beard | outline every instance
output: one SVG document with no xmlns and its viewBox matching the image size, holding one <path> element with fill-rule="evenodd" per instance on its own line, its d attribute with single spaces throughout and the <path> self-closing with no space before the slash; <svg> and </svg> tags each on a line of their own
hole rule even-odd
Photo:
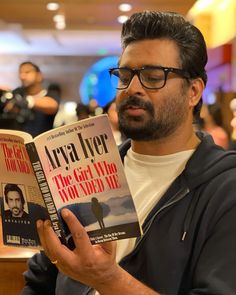
<svg viewBox="0 0 236 295">
<path fill-rule="evenodd" d="M 160 103 L 159 109 L 155 109 L 155 106 L 149 101 L 145 101 L 137 96 L 131 96 L 123 100 L 117 107 L 118 116 L 119 120 L 119 128 L 125 135 L 127 137 L 137 141 L 146 141 L 157 140 L 165 138 L 171 135 L 182 123 L 186 118 L 188 113 L 186 101 L 187 99 L 183 92 L 182 94 L 171 97 L 165 100 L 165 103 Z M 143 109 L 146 112 L 142 115 L 136 116 L 130 116 L 125 110 L 130 107 L 135 107 Z"/>
<path fill-rule="evenodd" d="M 17 216 L 20 215 L 21 211 L 21 209 L 17 207 L 13 207 L 12 210 L 12 214 L 13 216 Z"/>
</svg>

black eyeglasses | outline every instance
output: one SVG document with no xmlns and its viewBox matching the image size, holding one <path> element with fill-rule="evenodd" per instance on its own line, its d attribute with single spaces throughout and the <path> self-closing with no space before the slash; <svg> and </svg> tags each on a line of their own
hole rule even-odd
<svg viewBox="0 0 236 295">
<path fill-rule="evenodd" d="M 124 67 L 116 68 L 111 68 L 109 71 L 112 85 L 117 89 L 120 90 L 128 88 L 134 76 L 137 75 L 142 86 L 148 89 L 159 89 L 164 87 L 166 83 L 167 77 L 170 72 L 174 73 L 188 80 L 190 77 L 189 73 L 182 69 L 172 68 L 168 67 L 154 66 L 149 67 L 145 67 L 138 69 L 132 69 Z"/>
</svg>

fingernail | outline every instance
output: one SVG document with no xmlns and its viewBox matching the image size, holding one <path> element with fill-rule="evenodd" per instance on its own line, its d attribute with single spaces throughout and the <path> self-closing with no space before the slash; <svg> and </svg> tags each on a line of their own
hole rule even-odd
<svg viewBox="0 0 236 295">
<path fill-rule="evenodd" d="M 43 222 L 42 220 L 37 220 L 36 223 L 37 228 L 40 228 L 42 226 Z"/>
<path fill-rule="evenodd" d="M 46 220 L 44 224 L 46 225 L 44 226 L 48 226 L 46 227 L 51 226 L 51 224 L 50 220 Z"/>
<path fill-rule="evenodd" d="M 61 213 L 62 213 L 63 218 L 66 218 L 68 215 L 68 210 L 67 209 L 63 209 Z"/>
</svg>

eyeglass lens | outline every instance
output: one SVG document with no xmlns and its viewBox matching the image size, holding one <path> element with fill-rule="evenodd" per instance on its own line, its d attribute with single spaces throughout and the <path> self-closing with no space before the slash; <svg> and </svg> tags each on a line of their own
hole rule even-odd
<svg viewBox="0 0 236 295">
<path fill-rule="evenodd" d="M 143 69 L 137 70 L 138 75 L 141 83 L 144 87 L 152 89 L 153 88 L 158 89 L 156 88 L 161 88 L 164 86 L 165 82 L 165 72 L 161 69 L 152 69 L 146 68 L 148 69 Z M 112 85 L 118 89 L 124 89 L 128 87 L 135 73 L 133 70 L 129 69 L 114 69 L 111 74 L 111 79 Z"/>
</svg>

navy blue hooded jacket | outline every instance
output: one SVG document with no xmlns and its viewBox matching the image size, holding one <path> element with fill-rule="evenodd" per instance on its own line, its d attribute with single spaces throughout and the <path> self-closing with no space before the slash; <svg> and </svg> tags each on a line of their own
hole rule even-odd
<svg viewBox="0 0 236 295">
<path fill-rule="evenodd" d="M 236 295 L 236 152 L 232 151 L 226 152 L 212 142 L 212 138 L 199 133 L 201 142 L 189 160 L 183 172 L 173 183 L 145 220 L 143 227 L 144 235 L 137 241 L 135 249 L 127 256 L 122 259 L 120 265 L 136 278 L 151 288 L 163 294 L 170 295 Z M 29 260 L 29 270 L 25 273 L 26 285 L 21 295 L 51 294 L 62 295 L 87 295 L 88 288 L 77 282 L 57 272 L 56 266 L 52 265 L 45 255 L 41 252 Z M 130 146 L 130 141 L 126 141 L 121 147 L 120 151 L 122 159 Z"/>
</svg>

